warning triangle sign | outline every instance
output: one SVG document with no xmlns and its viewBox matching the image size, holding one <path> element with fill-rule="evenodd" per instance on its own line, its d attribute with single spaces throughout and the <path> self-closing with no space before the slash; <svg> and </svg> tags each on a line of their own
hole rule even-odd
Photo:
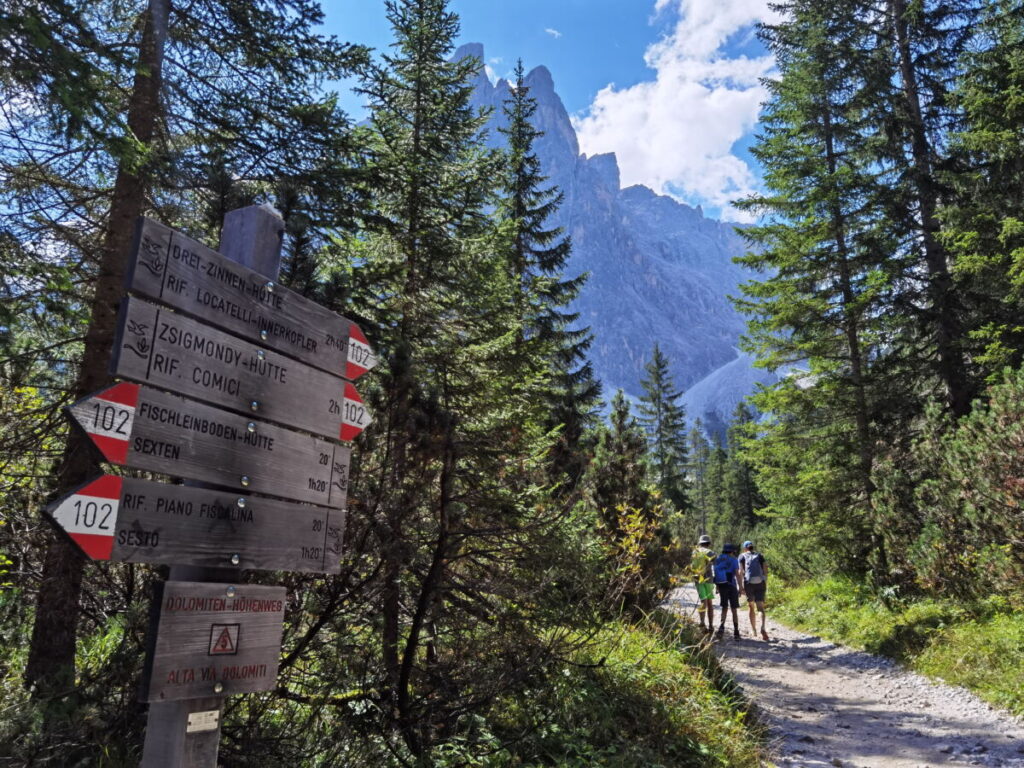
<svg viewBox="0 0 1024 768">
<path fill-rule="evenodd" d="M 209 655 L 214 655 L 227 654 L 232 655 L 237 652 L 237 647 L 239 628 L 239 624 L 221 625 L 216 624 L 211 626 L 211 635 L 210 640 Z"/>
</svg>

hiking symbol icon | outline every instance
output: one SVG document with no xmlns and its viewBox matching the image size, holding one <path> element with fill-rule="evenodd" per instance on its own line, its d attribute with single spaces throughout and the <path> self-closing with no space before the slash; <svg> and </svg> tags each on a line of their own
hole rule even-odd
<svg viewBox="0 0 1024 768">
<path fill-rule="evenodd" d="M 238 624 L 211 624 L 210 641 L 208 655 L 232 655 L 237 654 L 240 625 Z"/>
</svg>

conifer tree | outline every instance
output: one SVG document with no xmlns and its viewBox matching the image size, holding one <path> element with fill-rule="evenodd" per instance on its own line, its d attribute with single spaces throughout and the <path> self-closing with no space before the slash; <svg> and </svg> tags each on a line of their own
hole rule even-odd
<svg viewBox="0 0 1024 768">
<path fill-rule="evenodd" d="M 709 468 L 711 456 L 711 447 L 705 435 L 702 420 L 698 417 L 693 423 L 687 437 L 688 443 L 688 454 L 687 473 L 692 498 L 694 522 L 698 524 L 701 533 L 706 532 L 709 520 L 708 516 L 711 502 L 711 496 L 709 486 Z"/>
<path fill-rule="evenodd" d="M 486 119 L 471 103 L 472 85 L 482 63 L 473 58 L 450 61 L 459 22 L 443 0 L 394 0 L 385 4 L 395 37 L 392 51 L 366 73 L 361 90 L 369 99 L 368 158 L 381 181 L 373 188 L 374 217 L 367 217 L 365 230 L 346 244 L 361 274 L 351 276 L 350 293 L 366 314 L 387 357 L 376 374 L 380 387 L 371 403 L 380 419 L 368 430 L 353 493 L 363 499 L 371 540 L 363 552 L 372 561 L 379 557 L 378 606 L 372 614 L 380 640 L 367 650 L 367 663 L 375 680 L 372 696 L 389 740 L 397 736 L 409 754 L 423 758 L 435 742 L 456 726 L 468 696 L 482 703 L 526 678 L 552 649 L 530 629 L 540 613 L 550 611 L 538 558 L 558 541 L 562 509 L 553 509 L 541 495 L 537 464 L 549 446 L 529 377 L 541 376 L 544 367 L 531 360 L 522 371 L 509 363 L 533 343 L 537 325 L 523 323 L 534 315 L 536 289 L 529 276 L 539 263 L 554 265 L 563 249 L 544 262 L 545 245 L 526 233 L 518 267 L 491 221 L 502 177 L 498 155 L 484 146 Z M 539 202 L 530 195 L 526 214 Z"/>
<path fill-rule="evenodd" d="M 949 133 L 957 127 L 959 115 L 949 108 L 951 87 L 960 75 L 963 57 L 974 34 L 980 4 L 974 0 L 949 3 L 942 0 L 879 0 L 858 16 L 874 33 L 868 42 L 880 54 L 874 75 L 867 83 L 871 98 L 864 103 L 866 114 L 882 128 L 867 145 L 878 174 L 877 194 L 884 204 L 897 253 L 914 263 L 914 280 L 903 284 L 899 304 L 900 312 L 918 322 L 904 325 L 902 355 L 912 357 L 924 349 L 923 359 L 909 360 L 911 366 L 927 367 L 941 384 L 945 401 L 955 417 L 966 414 L 979 385 L 968 370 L 964 297 L 953 281 L 950 255 L 945 245 L 939 212 L 947 192 L 940 175 L 950 161 L 945 147 Z"/>
<path fill-rule="evenodd" d="M 765 216 L 762 223 L 743 233 L 759 247 L 742 260 L 764 276 L 743 286 L 747 298 L 737 304 L 750 317 L 745 342 L 765 366 L 778 371 L 793 365 L 806 366 L 752 399 L 758 409 L 770 415 L 750 453 L 773 509 L 793 521 L 800 520 L 824 536 L 837 529 L 847 532 L 838 545 L 853 548 L 848 561 L 867 564 L 870 550 L 884 572 L 884 552 L 872 517 L 873 469 L 880 420 L 902 423 L 917 407 L 911 395 L 921 374 L 890 345 L 884 366 L 880 361 L 882 340 L 905 331 L 887 310 L 900 302 L 906 274 L 915 269 L 916 255 L 900 249 L 876 182 L 878 160 L 867 152 L 867 137 L 876 129 L 868 111 L 877 95 L 873 89 L 884 65 L 862 55 L 873 30 L 850 6 L 799 1 L 786 4 L 784 20 L 761 31 L 779 63 L 780 77 L 768 84 L 771 93 L 755 153 L 765 166 L 767 193 L 742 203 Z M 814 482 L 814 476 L 829 478 L 829 483 Z"/>
<path fill-rule="evenodd" d="M 618 533 L 617 511 L 621 508 L 650 509 L 652 500 L 648 484 L 647 441 L 642 429 L 631 413 L 629 402 L 620 389 L 612 399 L 608 425 L 599 429 L 593 460 L 586 474 L 587 500 L 600 515 L 604 526 L 614 533 Z"/>
<path fill-rule="evenodd" d="M 1024 225 L 1020 202 L 1024 197 L 1024 105 L 1018 95 L 1024 87 L 1024 21 L 1018 4 L 1007 0 L 987 4 L 978 26 L 978 36 L 987 44 L 975 46 L 964 58 L 964 71 L 953 94 L 953 104 L 962 112 L 963 122 L 951 137 L 952 170 L 942 173 L 942 181 L 952 187 L 955 196 L 940 212 L 943 224 L 942 243 L 954 257 L 954 274 L 966 296 L 969 330 L 980 345 L 973 349 L 974 358 L 990 381 L 999 381 L 1004 366 L 1019 367 L 1024 359 L 1024 326 L 1019 322 L 1024 301 Z"/>
<path fill-rule="evenodd" d="M 560 227 L 549 228 L 547 223 L 561 205 L 565 194 L 548 186 L 533 144 L 544 134 L 532 124 L 538 104 L 526 85 L 521 59 L 516 65 L 513 84 L 503 106 L 508 127 L 498 128 L 507 141 L 502 203 L 499 208 L 508 244 L 510 275 L 518 287 L 515 307 L 521 323 L 520 340 L 516 347 L 515 364 L 524 378 L 540 363 L 543 395 L 538 402 L 547 409 L 546 423 L 560 435 L 551 452 L 550 469 L 560 493 L 570 492 L 579 480 L 586 463 L 584 433 L 594 424 L 601 389 L 585 356 L 593 338 L 587 328 L 574 328 L 580 315 L 567 309 L 586 281 L 586 273 L 569 279 L 563 273 L 572 245 Z"/>
<path fill-rule="evenodd" d="M 146 212 L 216 243 L 217 231 L 202 226 L 208 167 L 204 151 L 212 145 L 231 146 L 231 170 L 266 187 L 281 177 L 297 178 L 310 187 L 321 181 L 335 190 L 323 200 L 343 201 L 348 125 L 335 100 L 320 91 L 323 80 L 344 77 L 360 52 L 311 31 L 322 17 L 316 3 L 300 0 L 269 4 L 219 0 L 191 4 L 186 12 L 171 0 L 152 0 L 144 4 L 44 2 L 18 5 L 0 23 L 5 72 L 0 81 L 5 106 L 20 102 L 23 114 L 7 113 L 2 120 L 3 230 L 21 244 L 46 243 L 46 255 L 36 263 L 51 276 L 40 281 L 70 314 L 88 316 L 85 339 L 47 322 L 62 337 L 39 344 L 38 364 L 60 370 L 70 399 L 97 390 L 110 381 L 107 367 L 123 275 L 137 216 Z M 38 694 L 72 689 L 58 681 L 72 679 L 82 580 L 82 559 L 59 538 L 47 545 L 27 674 Z M 64 493 L 95 474 L 90 449 L 72 434 L 48 491 Z M 21 281 L 10 306 L 39 304 L 32 280 Z M 63 402 L 59 395 L 48 402 L 55 411 Z"/>
<path fill-rule="evenodd" d="M 678 510 L 683 511 L 686 507 L 686 488 L 685 471 L 687 460 L 686 427 L 684 407 L 677 402 L 683 393 L 675 388 L 669 368 L 668 360 L 655 342 L 651 358 L 645 365 L 646 377 L 640 382 L 644 391 L 639 404 L 640 422 L 646 432 L 651 463 L 657 487 L 667 499 L 671 500 Z"/>
</svg>

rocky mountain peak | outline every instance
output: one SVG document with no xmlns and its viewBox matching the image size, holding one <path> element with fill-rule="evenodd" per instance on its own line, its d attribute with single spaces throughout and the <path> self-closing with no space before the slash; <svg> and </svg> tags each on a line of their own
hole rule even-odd
<svg viewBox="0 0 1024 768">
<path fill-rule="evenodd" d="M 700 206 L 692 207 L 638 184 L 621 190 L 619 167 L 614 153 L 582 156 L 571 120 L 557 91 L 551 71 L 538 65 L 524 79 L 537 103 L 534 125 L 545 134 L 534 143 L 549 185 L 557 186 L 564 195 L 563 205 L 551 223 L 572 236 L 573 252 L 566 271 L 570 276 L 589 271 L 590 277 L 575 305 L 581 322 L 590 326 L 595 338 L 590 357 L 609 397 L 619 387 L 634 397 L 641 395 L 640 381 L 655 341 L 668 357 L 677 386 L 694 391 L 687 415 L 718 426 L 727 422 L 738 401 L 758 382 L 767 380 L 736 348 L 745 324 L 727 298 L 748 275 L 732 259 L 746 250 L 746 243 L 730 223 L 706 218 Z M 474 94 L 474 105 L 492 109 L 491 144 L 501 146 L 503 138 L 495 129 L 507 123 L 501 109 L 510 87 L 505 79 L 492 86 L 482 70 Z M 460 47 L 454 56 L 473 55 L 483 61 L 484 46 L 474 43 Z"/>
</svg>

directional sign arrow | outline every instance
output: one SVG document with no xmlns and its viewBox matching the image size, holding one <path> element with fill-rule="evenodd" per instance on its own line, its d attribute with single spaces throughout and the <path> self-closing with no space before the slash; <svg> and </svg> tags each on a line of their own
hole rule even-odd
<svg viewBox="0 0 1024 768">
<path fill-rule="evenodd" d="M 122 304 L 112 370 L 118 376 L 153 385 L 233 410 L 267 419 L 335 439 L 352 440 L 371 422 L 371 417 L 355 388 L 350 382 L 182 315 L 136 298 L 126 298 Z"/>
<path fill-rule="evenodd" d="M 68 408 L 73 421 L 83 429 L 109 462 L 171 475 L 338 508 L 344 508 L 348 483 L 349 449 L 341 445 L 202 404 L 125 381 L 82 399 Z"/>
<path fill-rule="evenodd" d="M 134 252 L 126 279 L 127 289 L 178 309 L 213 325 L 269 347 L 323 370 L 353 380 L 375 366 L 378 362 L 364 335 L 355 323 L 284 287 L 268 281 L 265 276 L 226 258 L 200 243 L 149 219 L 141 218 L 137 227 Z"/>
<path fill-rule="evenodd" d="M 91 559 L 112 561 L 330 573 L 339 573 L 345 516 L 342 511 L 250 495 L 107 475 L 103 475 L 48 506 L 46 512 Z"/>
</svg>

